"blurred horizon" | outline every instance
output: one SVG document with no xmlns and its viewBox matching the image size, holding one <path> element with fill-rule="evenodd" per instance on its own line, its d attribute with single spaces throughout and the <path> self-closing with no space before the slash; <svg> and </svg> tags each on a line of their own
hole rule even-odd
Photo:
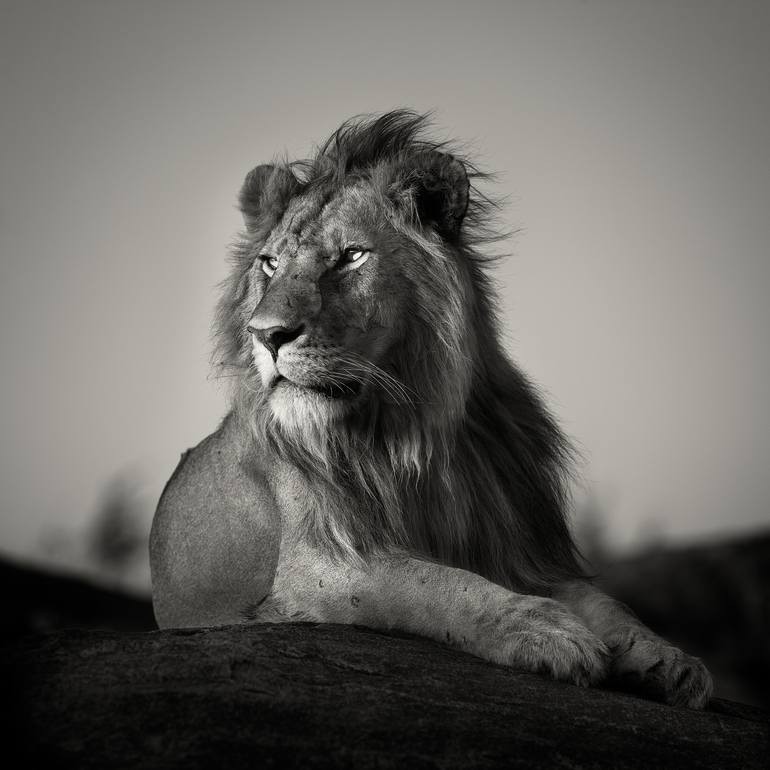
<svg viewBox="0 0 770 770">
<path fill-rule="evenodd" d="M 234 199 L 248 169 L 279 154 L 302 158 L 350 115 L 402 107 L 434 112 L 435 135 L 464 143 L 483 168 L 497 173 L 494 193 L 508 197 L 501 225 L 518 233 L 501 247 L 512 254 L 494 269 L 506 349 L 545 393 L 549 405 L 582 454 L 581 482 L 575 487 L 576 528 L 585 526 L 585 510 L 598 508 L 607 549 L 626 554 L 655 543 L 681 544 L 736 537 L 770 528 L 770 411 L 768 407 L 770 303 L 770 154 L 767 150 L 770 5 L 759 2 L 614 3 L 608 0 L 495 2 L 287 3 L 122 2 L 3 2 L 0 34 L 0 346 L 5 364 L 1 377 L 0 551 L 13 557 L 86 566 L 86 542 L 117 485 L 128 484 L 131 509 L 144 538 L 158 496 L 183 451 L 214 430 L 226 410 L 225 387 L 210 374 L 210 325 L 229 246 L 240 226 Z"/>
</svg>

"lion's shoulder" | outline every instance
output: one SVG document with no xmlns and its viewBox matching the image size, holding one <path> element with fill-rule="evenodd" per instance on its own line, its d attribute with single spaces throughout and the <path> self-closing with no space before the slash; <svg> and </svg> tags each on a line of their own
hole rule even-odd
<svg viewBox="0 0 770 770">
<path fill-rule="evenodd" d="M 246 458 L 233 419 L 228 416 L 218 430 L 184 453 L 161 496 L 153 522 L 150 540 L 150 554 L 155 612 L 160 625 L 206 624 L 237 621 L 236 612 L 269 590 L 277 558 L 280 535 L 274 501 L 268 485 L 252 454 Z"/>
</svg>

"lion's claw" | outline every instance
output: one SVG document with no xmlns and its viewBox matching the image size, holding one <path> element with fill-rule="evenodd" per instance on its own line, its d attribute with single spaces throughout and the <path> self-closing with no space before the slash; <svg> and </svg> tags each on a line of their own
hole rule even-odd
<svg viewBox="0 0 770 770">
<path fill-rule="evenodd" d="M 610 667 L 610 676 L 620 683 L 670 705 L 701 709 L 706 706 L 713 692 L 713 684 L 709 672 L 701 661 L 656 637 L 647 638 L 629 631 L 623 639 L 612 639 L 608 645 L 614 652 Z"/>
</svg>

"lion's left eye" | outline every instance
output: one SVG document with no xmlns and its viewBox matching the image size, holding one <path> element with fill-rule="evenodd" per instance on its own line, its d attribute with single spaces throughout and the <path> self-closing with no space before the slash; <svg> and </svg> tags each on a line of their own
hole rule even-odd
<svg viewBox="0 0 770 770">
<path fill-rule="evenodd" d="M 358 267 L 366 261 L 370 253 L 369 249 L 359 246 L 351 246 L 343 250 L 339 265 L 341 267 L 343 266 Z"/>
</svg>

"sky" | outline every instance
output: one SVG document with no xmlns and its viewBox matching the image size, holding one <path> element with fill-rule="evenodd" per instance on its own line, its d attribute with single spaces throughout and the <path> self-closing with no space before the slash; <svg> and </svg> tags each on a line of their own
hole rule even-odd
<svg viewBox="0 0 770 770">
<path fill-rule="evenodd" d="M 0 0 L 0 217 L 0 551 L 22 557 L 38 556 L 49 533 L 84 533 L 109 485 L 128 478 L 138 492 L 147 527 L 160 491 L 183 451 L 214 430 L 227 408 L 227 390 L 210 375 L 210 322 L 230 243 L 241 225 L 235 196 L 248 169 L 279 154 L 302 157 L 349 116 L 404 106 L 433 113 L 438 138 L 458 138 L 483 167 L 498 174 L 494 192 L 507 198 L 502 225 L 518 233 L 503 246 L 509 255 L 496 270 L 506 348 L 537 383 L 583 456 L 577 506 L 587 495 L 601 510 L 610 544 L 628 550 L 655 538 L 683 544 L 770 527 L 770 344 L 770 146 L 770 4 L 759 2 L 536 1 L 528 2 L 177 2 L 70 0 L 66 3 Z"/>
</svg>

